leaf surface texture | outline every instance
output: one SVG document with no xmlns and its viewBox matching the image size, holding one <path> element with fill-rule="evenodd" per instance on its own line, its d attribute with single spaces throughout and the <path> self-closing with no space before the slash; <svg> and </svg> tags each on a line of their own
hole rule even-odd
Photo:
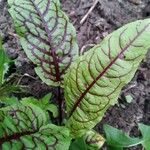
<svg viewBox="0 0 150 150">
<path fill-rule="evenodd" d="M 14 105 L 1 109 L 0 112 L 0 149 L 4 150 L 8 149 L 19 150 L 25 149 L 27 150 L 32 149 L 53 150 L 61 150 L 63 146 L 63 150 L 67 150 L 69 148 L 70 142 L 69 133 L 68 129 L 67 129 L 63 127 L 58 127 L 52 124 L 48 124 L 45 113 L 38 107 L 34 105 L 30 104 L 26 104 L 22 105 L 23 104 L 16 104 L 18 105 Z"/>
<path fill-rule="evenodd" d="M 82 136 L 87 131 L 95 126 L 102 118 L 107 109 L 112 105 L 116 103 L 122 88 L 131 81 L 140 63 L 144 57 L 150 47 L 150 19 L 146 19 L 130 23 L 124 26 L 110 34 L 98 45 L 93 48 L 77 59 L 75 63 L 72 64 L 65 78 L 65 97 L 67 106 L 67 110 L 69 118 L 67 125 L 71 130 L 72 136 L 75 137 Z"/>
<path fill-rule="evenodd" d="M 9 0 L 8 2 L 11 8 L 10 7 L 9 11 L 15 23 L 16 29 L 21 37 L 21 44 L 27 55 L 37 66 L 36 68 L 36 72 L 39 76 L 45 83 L 49 85 L 58 86 L 62 84 L 63 80 L 63 76 L 73 60 L 78 56 L 78 48 L 76 40 L 76 35 L 75 30 L 65 13 L 60 9 L 60 5 L 59 0 Z"/>
</svg>

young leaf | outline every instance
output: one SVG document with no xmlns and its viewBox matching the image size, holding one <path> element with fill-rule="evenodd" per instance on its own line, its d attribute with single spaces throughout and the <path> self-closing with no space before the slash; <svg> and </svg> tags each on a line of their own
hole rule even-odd
<svg viewBox="0 0 150 150">
<path fill-rule="evenodd" d="M 105 143 L 105 139 L 99 134 L 94 131 L 95 130 L 91 130 L 87 132 L 85 136 L 85 140 L 88 148 L 88 150 L 100 150 L 100 149 L 103 145 Z"/>
<path fill-rule="evenodd" d="M 52 95 L 51 93 L 46 95 L 41 99 L 37 99 L 33 97 L 29 97 L 25 98 L 22 99 L 21 103 L 26 104 L 33 104 L 39 107 L 44 111 L 46 111 L 44 112 L 48 115 L 46 116 L 49 116 L 48 111 L 52 113 L 54 118 L 58 117 L 58 110 L 57 106 L 51 103 L 50 104 L 50 99 Z"/>
<path fill-rule="evenodd" d="M 107 144 L 111 147 L 113 147 L 113 149 L 122 149 L 126 147 L 130 147 L 135 146 L 142 143 L 143 141 L 143 139 L 136 138 L 132 138 L 130 137 L 126 134 L 120 130 L 119 130 L 108 125 L 106 125 L 105 124 L 104 129 L 106 136 L 106 140 Z"/>
<path fill-rule="evenodd" d="M 105 139 L 100 135 L 94 131 L 91 130 L 89 131 L 82 137 L 78 138 L 73 142 L 71 144 L 69 150 L 99 150 L 101 148 L 105 141 Z"/>
<path fill-rule="evenodd" d="M 131 81 L 140 63 L 144 57 L 150 47 L 150 19 L 146 19 L 130 23 L 122 27 L 116 31 L 109 35 L 98 45 L 93 48 L 87 52 L 73 63 L 65 77 L 65 96 L 67 108 L 69 119 L 67 123 L 67 127 L 70 128 L 72 136 L 75 137 L 82 136 L 88 130 L 93 128 L 102 118 L 107 109 L 112 105 L 116 104 L 122 87 Z"/>
<path fill-rule="evenodd" d="M 55 86 L 59 86 L 63 80 L 63 76 L 73 60 L 78 56 L 78 48 L 76 40 L 76 35 L 75 30 L 72 24 L 70 23 L 68 18 L 64 12 L 60 9 L 60 5 L 59 0 L 8 0 L 8 2 L 11 7 L 9 11 L 15 23 L 16 29 L 21 37 L 20 41 L 22 46 L 26 53 L 33 63 L 37 64 L 36 72 L 43 81 L 47 84 Z"/>
<path fill-rule="evenodd" d="M 41 100 L 42 104 L 46 105 L 49 104 L 50 101 L 52 96 L 52 93 L 49 93 L 45 95 Z"/>
<path fill-rule="evenodd" d="M 17 105 L 13 105 L 0 110 L 0 148 L 1 150 L 10 149 L 18 150 L 25 149 L 34 149 L 61 150 L 63 146 L 63 150 L 68 150 L 70 142 L 69 133 L 68 129 L 67 129 L 63 127 L 58 127 L 52 124 L 47 124 L 47 122 L 45 114 L 40 108 L 34 105 L 30 104 L 26 105 L 18 104 Z"/>
</svg>

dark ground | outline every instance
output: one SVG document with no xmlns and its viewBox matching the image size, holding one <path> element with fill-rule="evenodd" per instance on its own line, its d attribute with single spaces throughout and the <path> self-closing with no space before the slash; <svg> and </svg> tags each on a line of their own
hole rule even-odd
<svg viewBox="0 0 150 150">
<path fill-rule="evenodd" d="M 91 0 L 61 0 L 64 9 L 70 17 L 77 30 L 78 38 L 78 42 L 81 50 L 83 47 L 90 48 L 90 44 L 95 44 L 100 42 L 107 34 L 121 26 L 129 22 L 136 20 L 140 18 L 145 18 L 150 16 L 150 0 L 101 0 L 86 20 L 84 24 L 80 25 L 80 21 L 87 12 L 94 2 Z M 106 123 L 123 130 L 133 136 L 139 136 L 140 134 L 137 128 L 137 123 L 142 122 L 146 124 L 150 125 L 150 53 L 149 53 L 146 60 L 144 60 L 131 83 L 126 87 L 124 89 L 119 99 L 119 104 L 114 106 L 115 107 L 110 108 L 103 120 L 97 125 L 96 129 L 102 133 L 102 126 Z M 34 71 L 34 66 L 26 57 L 18 43 L 19 43 L 17 39 L 14 34 L 15 32 L 9 15 L 8 14 L 7 9 L 6 0 L 0 0 L 0 34 L 4 41 L 4 46 L 7 51 L 8 55 L 13 59 L 17 59 L 16 63 L 16 67 L 12 70 L 18 74 L 20 79 L 22 78 L 20 84 L 28 86 L 29 91 L 28 95 L 32 95 L 39 98 L 43 96 L 47 93 L 51 91 L 51 88 L 42 83 L 36 75 Z M 131 103 L 127 103 L 125 96 L 130 95 L 134 98 Z M 131 148 L 131 150 L 142 150 L 141 146 L 135 148 Z M 24 76 L 23 75 L 28 74 L 33 78 Z"/>
</svg>

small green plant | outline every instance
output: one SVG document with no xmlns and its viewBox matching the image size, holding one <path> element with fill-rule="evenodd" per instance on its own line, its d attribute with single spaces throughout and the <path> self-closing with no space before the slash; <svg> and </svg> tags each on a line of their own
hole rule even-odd
<svg viewBox="0 0 150 150">
<path fill-rule="evenodd" d="M 141 144 L 145 150 L 150 150 L 150 126 L 149 126 L 142 124 L 137 125 L 139 126 L 139 130 L 141 131 L 142 137 L 143 138 L 136 138 L 130 137 L 126 134 L 119 130 L 108 125 L 105 125 L 104 128 L 106 135 L 106 142 L 108 145 L 110 150 L 123 150 L 123 148 L 127 148 L 139 145 Z"/>
<path fill-rule="evenodd" d="M 52 95 L 51 93 L 46 95 L 41 99 L 37 99 L 33 97 L 31 97 L 23 98 L 21 102 L 27 104 L 29 104 L 30 103 L 39 107 L 43 110 L 50 121 L 51 121 L 52 117 L 51 119 L 50 115 L 51 117 L 50 113 L 51 113 L 53 118 L 57 118 L 58 116 L 58 109 L 56 105 L 52 104 L 52 101 L 49 101 L 52 99 Z"/>
<path fill-rule="evenodd" d="M 14 92 L 18 92 L 21 91 L 21 87 L 14 84 L 13 83 L 13 79 L 8 77 L 8 78 L 5 77 L 9 68 L 9 66 L 11 62 L 7 56 L 2 46 L 2 40 L 0 37 L 0 103 L 6 102 L 6 99 L 9 99 L 9 95 Z"/>
<path fill-rule="evenodd" d="M 36 64 L 35 70 L 38 76 L 47 84 L 54 87 L 58 90 L 57 94 L 57 98 L 59 105 L 59 124 L 64 126 L 59 127 L 52 124 L 45 111 L 45 104 L 42 103 L 37 105 L 34 100 L 30 99 L 25 102 L 22 101 L 18 104 L 14 104 L 0 110 L 0 121 L 1 119 L 0 128 L 0 143 L 1 149 L 41 149 L 64 150 L 81 149 L 87 150 L 92 149 L 100 149 L 106 139 L 91 129 L 102 119 L 107 109 L 116 103 L 122 88 L 131 81 L 140 63 L 145 56 L 150 46 L 150 19 L 140 20 L 130 23 L 124 26 L 110 34 L 99 44 L 80 57 L 77 43 L 75 30 L 65 13 L 61 10 L 59 0 L 8 0 L 10 8 L 9 11 L 14 21 L 17 32 L 20 37 L 20 41 L 23 48 L 29 59 Z M 63 110 L 62 105 L 64 101 L 65 98 L 67 118 L 62 118 Z M 64 99 L 63 96 L 62 91 L 64 91 Z"/>
</svg>

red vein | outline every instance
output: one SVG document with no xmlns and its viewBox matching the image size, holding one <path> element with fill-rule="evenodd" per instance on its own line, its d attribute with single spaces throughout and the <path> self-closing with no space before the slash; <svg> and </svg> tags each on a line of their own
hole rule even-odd
<svg viewBox="0 0 150 150">
<path fill-rule="evenodd" d="M 81 95 L 77 101 L 76 102 L 73 108 L 70 113 L 70 116 L 68 117 L 72 117 L 71 116 L 76 109 L 79 105 L 85 96 L 94 85 L 102 76 L 106 73 L 117 60 L 118 59 L 121 57 L 122 57 L 123 53 L 127 50 L 128 50 L 128 49 L 134 42 L 146 29 L 150 24 L 150 23 L 146 25 L 142 30 L 137 32 L 137 35 L 133 38 L 134 39 L 130 41 L 129 44 L 127 44 L 122 50 L 121 48 L 121 52 L 111 61 L 103 71 L 99 74 L 95 80 L 93 80 L 93 81 Z"/>
<path fill-rule="evenodd" d="M 44 19 L 43 15 L 39 9 L 33 1 L 31 0 L 31 2 L 39 15 L 41 19 L 46 32 L 50 43 L 50 46 L 52 46 L 50 41 L 51 41 L 50 31 L 49 31 L 46 21 Z M 54 61 L 54 63 L 56 74 L 56 80 L 58 81 L 62 80 L 60 78 L 60 73 L 59 68 L 58 59 L 56 55 L 54 47 L 53 49 L 52 47 L 51 52 L 52 56 Z M 56 11 L 58 11 L 57 9 Z"/>
<path fill-rule="evenodd" d="M 39 131 L 37 130 L 35 131 L 27 131 L 20 133 L 14 133 L 13 135 L 2 137 L 4 138 L 0 138 L 0 145 L 1 145 L 5 142 L 10 142 L 12 140 L 18 140 L 21 138 L 19 137 L 30 135 L 35 133 Z"/>
</svg>

